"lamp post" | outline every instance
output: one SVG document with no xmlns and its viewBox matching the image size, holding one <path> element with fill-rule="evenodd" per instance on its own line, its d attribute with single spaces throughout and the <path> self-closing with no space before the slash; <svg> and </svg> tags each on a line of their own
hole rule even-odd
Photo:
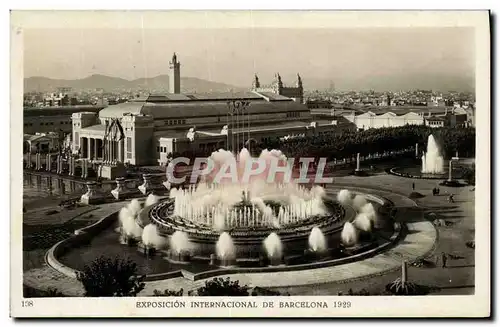
<svg viewBox="0 0 500 327">
<path fill-rule="evenodd" d="M 459 158 L 457 155 L 456 157 L 452 157 L 449 161 L 449 167 L 448 178 L 448 182 L 452 182 L 453 178 L 452 177 L 452 165 L 453 161 L 458 161 L 459 159 Z"/>
<path fill-rule="evenodd" d="M 235 151 L 234 141 L 233 127 L 234 122 L 236 121 L 236 147 L 239 148 L 240 138 L 239 134 L 240 124 L 240 115 L 242 119 L 241 122 L 244 128 L 245 123 L 244 114 L 248 113 L 247 109 L 250 104 L 250 101 L 236 100 L 227 101 L 228 112 L 227 113 L 228 127 L 228 131 L 227 142 L 229 138 L 229 115 L 231 118 L 231 145 L 230 150 L 231 152 Z M 248 136 L 249 138 L 250 129 L 249 131 L 250 126 L 249 117 L 248 118 Z M 244 140 L 244 134 L 243 137 Z"/>
</svg>

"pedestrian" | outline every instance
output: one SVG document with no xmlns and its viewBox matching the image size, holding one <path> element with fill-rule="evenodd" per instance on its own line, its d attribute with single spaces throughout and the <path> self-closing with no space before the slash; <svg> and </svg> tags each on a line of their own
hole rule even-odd
<svg viewBox="0 0 500 327">
<path fill-rule="evenodd" d="M 415 190 L 415 184 L 413 181 L 412 186 L 412 190 Z"/>
<path fill-rule="evenodd" d="M 442 259 L 442 268 L 446 268 L 447 258 L 446 252 L 445 254 L 443 251 L 441 255 Z"/>
<path fill-rule="evenodd" d="M 441 189 L 437 188 L 436 193 L 438 196 L 440 194 L 440 190 Z"/>
</svg>

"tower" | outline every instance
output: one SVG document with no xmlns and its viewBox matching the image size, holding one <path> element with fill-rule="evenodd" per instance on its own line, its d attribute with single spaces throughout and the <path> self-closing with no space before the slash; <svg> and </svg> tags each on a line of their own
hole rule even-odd
<svg viewBox="0 0 500 327">
<path fill-rule="evenodd" d="M 303 103 L 304 99 L 303 94 L 303 85 L 301 77 L 297 72 L 297 85 L 296 83 L 297 89 L 297 94 L 295 102 L 296 101 L 300 102 L 298 103 Z"/>
<path fill-rule="evenodd" d="M 255 91 L 257 89 L 260 88 L 260 84 L 259 79 L 257 75 L 258 74 L 255 74 L 254 79 L 252 86 Z"/>
<path fill-rule="evenodd" d="M 297 75 L 297 85 L 296 83 L 297 88 L 302 89 L 303 87 L 301 76 L 298 73 Z"/>
<path fill-rule="evenodd" d="M 281 94 L 281 90 L 283 89 L 283 83 L 279 74 L 278 72 L 277 74 L 276 72 L 275 77 L 273 84 L 273 88 L 275 89 L 275 93 L 280 94 Z"/>
<path fill-rule="evenodd" d="M 177 94 L 180 93 L 180 62 L 177 61 L 177 57 L 175 52 L 174 52 L 169 68 L 170 68 L 169 81 L 169 92 Z"/>
</svg>

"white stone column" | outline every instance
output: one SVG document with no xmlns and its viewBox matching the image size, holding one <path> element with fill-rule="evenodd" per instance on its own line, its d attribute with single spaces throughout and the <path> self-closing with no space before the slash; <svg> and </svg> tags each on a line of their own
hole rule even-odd
<svg viewBox="0 0 500 327">
<path fill-rule="evenodd" d="M 124 141 L 122 138 L 119 142 L 119 153 L 118 157 L 120 162 L 123 163 L 124 161 Z"/>
<path fill-rule="evenodd" d="M 105 140 L 104 143 L 105 141 L 104 149 L 105 147 L 105 161 L 108 162 L 110 157 L 110 151 L 109 144 L 109 140 Z"/>
<path fill-rule="evenodd" d="M 91 145 L 91 139 L 89 138 L 87 138 L 87 158 L 90 159 L 91 157 L 92 152 Z"/>
<path fill-rule="evenodd" d="M 116 141 L 112 140 L 110 142 L 110 161 L 113 162 L 115 158 L 115 142 Z"/>
<path fill-rule="evenodd" d="M 98 139 L 96 138 L 92 139 L 94 140 L 93 145 L 94 143 L 94 155 L 93 155 L 95 160 L 97 160 L 98 156 Z"/>
<path fill-rule="evenodd" d="M 113 147 L 113 142 L 115 141 L 110 140 L 109 143 L 109 161 L 112 162 L 113 160 L 114 155 L 113 152 L 114 148 Z"/>
</svg>

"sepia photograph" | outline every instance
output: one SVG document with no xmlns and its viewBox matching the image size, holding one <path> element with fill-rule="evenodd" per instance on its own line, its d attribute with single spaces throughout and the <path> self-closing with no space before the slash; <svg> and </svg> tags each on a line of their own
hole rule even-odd
<svg viewBox="0 0 500 327">
<path fill-rule="evenodd" d="M 383 12 L 140 11 L 11 11 L 11 148 L 11 258 L 11 303 L 13 316 L 186 316 L 267 316 L 266 309 L 278 316 L 488 316 L 490 312 L 490 93 L 489 13 L 485 11 L 453 12 Z M 434 303 L 449 304 L 427 311 L 417 309 Z M 361 311 L 375 302 L 385 303 L 384 308 Z"/>
</svg>

